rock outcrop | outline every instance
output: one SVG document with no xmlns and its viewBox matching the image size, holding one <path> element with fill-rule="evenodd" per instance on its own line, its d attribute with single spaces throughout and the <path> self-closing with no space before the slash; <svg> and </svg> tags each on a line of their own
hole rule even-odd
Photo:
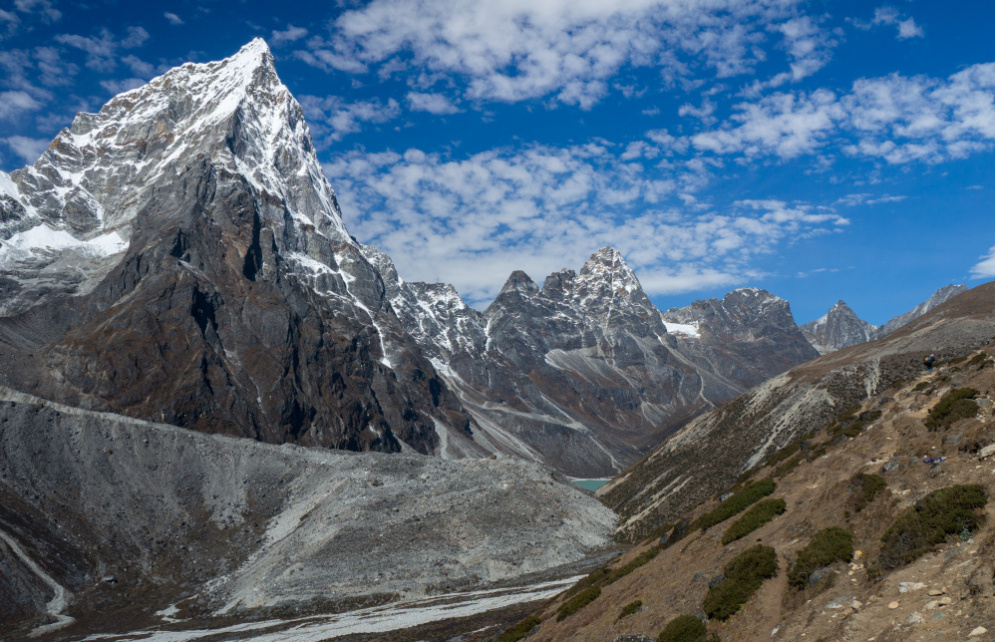
<svg viewBox="0 0 995 642">
<path fill-rule="evenodd" d="M 203 431 L 237 435 L 265 441 L 358 450 L 439 452 L 445 429 L 449 451 L 475 453 L 469 417 L 391 312 L 381 277 L 343 227 L 334 193 L 321 172 L 299 104 L 277 77 L 270 52 L 262 40 L 255 40 L 229 59 L 214 63 L 185 65 L 111 100 L 98 114 L 80 114 L 34 165 L 2 177 L 0 332 L 3 383 L 75 406 L 114 412 Z"/>
<path fill-rule="evenodd" d="M 853 345 L 871 340 L 877 337 L 879 328 L 859 318 L 845 302 L 840 300 L 822 317 L 799 327 L 805 336 L 816 350 L 822 355 Z"/>
</svg>

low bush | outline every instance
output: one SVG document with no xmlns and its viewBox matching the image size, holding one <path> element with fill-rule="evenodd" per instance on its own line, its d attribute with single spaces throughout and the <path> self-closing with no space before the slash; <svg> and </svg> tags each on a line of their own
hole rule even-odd
<svg viewBox="0 0 995 642">
<path fill-rule="evenodd" d="M 778 478 L 782 478 L 793 470 L 802 460 L 806 458 L 806 454 L 800 453 L 790 459 L 780 464 L 773 473 L 773 477 Z"/>
<path fill-rule="evenodd" d="M 786 503 L 784 499 L 777 498 L 760 501 L 729 527 L 723 535 L 722 540 L 723 545 L 744 537 L 772 520 L 786 511 Z"/>
<path fill-rule="evenodd" d="M 600 584 L 613 573 L 607 565 L 595 569 L 564 593 L 565 597 L 569 597 L 597 584 Z"/>
<path fill-rule="evenodd" d="M 764 580 L 776 576 L 778 568 L 776 552 L 773 547 L 758 545 L 743 551 L 729 562 L 724 569 L 725 580 L 710 589 L 705 597 L 703 606 L 708 616 L 720 620 L 726 620 L 738 611 L 742 606 L 761 586 Z"/>
<path fill-rule="evenodd" d="M 973 388 L 966 387 L 952 390 L 943 396 L 930 411 L 925 423 L 928 429 L 935 430 L 948 427 L 957 420 L 977 416 L 978 406 L 974 400 L 979 391 Z"/>
<path fill-rule="evenodd" d="M 556 618 L 558 622 L 561 621 L 580 610 L 585 606 L 595 600 L 601 594 L 601 588 L 598 586 L 591 586 L 570 599 L 562 605 L 558 611 Z"/>
<path fill-rule="evenodd" d="M 641 600 L 636 600 L 626 605 L 622 610 L 617 619 L 620 620 L 635 613 L 643 604 Z"/>
<path fill-rule="evenodd" d="M 656 557 L 658 553 L 658 549 L 654 548 L 644 552 L 626 564 L 611 572 L 604 580 L 603 584 L 608 585 L 627 575 L 636 569 L 644 565 Z"/>
<path fill-rule="evenodd" d="M 657 638 L 657 642 L 700 642 L 707 639 L 707 629 L 704 623 L 697 617 L 690 615 L 680 615 L 669 622 Z"/>
<path fill-rule="evenodd" d="M 525 637 L 537 626 L 541 623 L 541 619 L 534 615 L 526 618 L 513 626 L 507 630 L 498 637 L 498 642 L 517 642 Z"/>
<path fill-rule="evenodd" d="M 894 569 L 909 563 L 932 550 L 950 535 L 958 535 L 964 531 L 975 532 L 985 519 L 975 510 L 985 506 L 988 498 L 985 488 L 980 485 L 957 485 L 932 492 L 924 497 L 898 517 L 882 537 L 880 564 L 886 570 Z"/>
<path fill-rule="evenodd" d="M 772 480 L 766 479 L 752 484 L 743 490 L 738 492 L 718 505 L 715 509 L 699 518 L 695 523 L 694 527 L 703 531 L 737 514 L 759 500 L 774 492 L 776 485 Z"/>
<path fill-rule="evenodd" d="M 921 392 L 925 390 L 930 385 L 931 381 L 923 381 L 916 385 L 913 389 L 914 392 Z"/>
<path fill-rule="evenodd" d="M 829 527 L 817 533 L 805 548 L 800 551 L 788 574 L 788 585 L 800 591 L 808 586 L 808 579 L 812 572 L 819 568 L 825 567 L 837 561 L 849 562 L 852 558 L 853 554 L 852 533 L 839 527 Z"/>
<path fill-rule="evenodd" d="M 988 356 L 985 352 L 981 352 L 968 361 L 966 365 L 971 366 L 978 365 L 985 361 Z"/>
<path fill-rule="evenodd" d="M 869 474 L 859 473 L 851 479 L 851 505 L 855 512 L 859 512 L 873 501 L 878 494 L 887 488 L 887 484 L 881 476 L 874 474 Z"/>
</svg>

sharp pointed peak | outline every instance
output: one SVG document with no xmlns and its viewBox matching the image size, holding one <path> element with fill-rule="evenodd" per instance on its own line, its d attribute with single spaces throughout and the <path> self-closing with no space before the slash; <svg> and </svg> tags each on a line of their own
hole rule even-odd
<svg viewBox="0 0 995 642">
<path fill-rule="evenodd" d="M 521 270 L 515 270 L 509 276 L 501 290 L 501 294 L 511 291 L 517 291 L 532 294 L 538 292 L 538 287 L 528 274 Z"/>
</svg>

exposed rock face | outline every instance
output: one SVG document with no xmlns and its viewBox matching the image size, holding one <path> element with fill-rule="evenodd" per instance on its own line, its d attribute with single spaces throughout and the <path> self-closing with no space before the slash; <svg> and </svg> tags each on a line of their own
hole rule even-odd
<svg viewBox="0 0 995 642">
<path fill-rule="evenodd" d="M 423 453 L 437 452 L 441 444 L 436 425 L 451 432 L 450 449 L 479 451 L 469 439 L 471 420 L 388 308 L 382 279 L 344 229 L 334 194 L 321 172 L 300 107 L 277 77 L 266 43 L 257 39 L 227 60 L 199 65 L 187 64 L 109 102 L 98 114 L 80 114 L 33 166 L 2 177 L 0 336 L 6 382 L 48 398 L 206 431 L 239 435 L 267 441 L 363 450 L 399 451 L 404 443 Z"/>
<path fill-rule="evenodd" d="M 871 340 L 877 336 L 879 328 L 859 318 L 845 302 L 840 299 L 826 315 L 800 327 L 803 333 L 812 345 L 820 354 L 824 355 L 839 349 Z"/>
<path fill-rule="evenodd" d="M 727 401 L 747 389 L 798 364 L 818 356 L 797 327 L 788 302 L 762 289 L 742 288 L 729 293 L 721 299 L 698 300 L 686 307 L 671 309 L 661 315 L 670 328 L 674 325 L 694 327 L 700 336 L 696 339 L 675 332 L 681 352 L 708 373 L 706 384 L 710 396 Z"/>
<path fill-rule="evenodd" d="M 77 618 L 79 626 L 114 623 L 121 613 L 140 618 L 180 601 L 181 617 L 298 603 L 328 605 L 353 598 L 376 595 L 415 596 L 434 590 L 491 583 L 575 561 L 611 540 L 615 515 L 593 498 L 537 465 L 512 458 L 447 460 L 413 454 L 351 453 L 264 444 L 250 440 L 202 434 L 124 417 L 67 407 L 0 387 L 0 536 L 14 537 L 27 557 L 69 594 L 62 614 Z M 30 629 L 41 621 L 23 619 L 45 611 L 53 588 L 1 545 L 0 636 L 21 621 Z"/>
<path fill-rule="evenodd" d="M 884 336 L 896 330 L 930 311 L 954 297 L 968 291 L 967 285 L 963 284 L 956 285 L 952 284 L 938 290 L 928 299 L 911 310 L 901 315 L 894 317 L 878 330 L 877 337 Z"/>
<path fill-rule="evenodd" d="M 796 367 L 753 388 L 721 408 L 696 418 L 647 456 L 597 492 L 607 503 L 621 514 L 623 532 L 642 536 L 732 484 L 739 474 L 758 465 L 779 448 L 810 432 L 828 426 L 843 410 L 891 387 L 895 381 L 909 381 L 922 372 L 922 358 L 932 352 L 941 358 L 964 354 L 995 337 L 995 283 L 986 284 L 964 293 L 879 340 L 842 349 Z"/>
<path fill-rule="evenodd" d="M 825 316 L 801 326 L 801 330 L 812 345 L 822 355 L 847 347 L 885 336 L 935 308 L 950 299 L 968 290 L 965 284 L 946 286 L 938 290 L 927 300 L 906 313 L 894 317 L 882 327 L 875 326 L 861 319 L 841 300 Z"/>
<path fill-rule="evenodd" d="M 475 439 L 488 447 L 543 460 L 574 476 L 606 476 L 638 458 L 640 454 L 689 418 L 802 361 L 817 356 L 798 331 L 786 302 L 763 291 L 743 290 L 729 294 L 723 302 L 700 302 L 700 311 L 675 315 L 680 319 L 669 324 L 650 301 L 619 253 L 609 246 L 592 255 L 579 272 L 564 270 L 547 276 L 541 288 L 524 272 L 514 272 L 490 306 L 482 313 L 469 308 L 450 286 L 403 282 L 389 258 L 370 247 L 364 251 L 381 272 L 392 306 L 404 325 L 476 420 Z"/>
</svg>

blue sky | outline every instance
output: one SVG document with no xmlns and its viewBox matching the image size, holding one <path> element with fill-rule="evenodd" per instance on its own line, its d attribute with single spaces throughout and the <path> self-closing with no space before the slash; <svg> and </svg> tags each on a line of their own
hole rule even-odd
<svg viewBox="0 0 995 642">
<path fill-rule="evenodd" d="M 0 6 L 0 169 L 10 171 L 33 161 L 77 111 L 97 111 L 109 98 L 181 63 L 225 58 L 255 36 L 268 40 L 281 78 L 303 105 L 322 161 L 353 235 L 390 253 L 406 280 L 448 281 L 478 307 L 493 297 L 512 270 L 523 269 L 538 281 L 561 267 L 579 268 L 588 255 L 605 244 L 619 248 L 661 310 L 744 286 L 762 287 L 790 301 L 798 323 L 818 317 L 841 298 L 871 323 L 881 324 L 950 282 L 975 285 L 995 277 L 995 230 L 992 214 L 995 167 L 995 4 L 985 0 L 943 3 L 921 0 L 876 3 L 818 0 L 388 0 L 325 3 L 199 2 L 142 3 L 101 1 L 5 0 Z"/>
</svg>

